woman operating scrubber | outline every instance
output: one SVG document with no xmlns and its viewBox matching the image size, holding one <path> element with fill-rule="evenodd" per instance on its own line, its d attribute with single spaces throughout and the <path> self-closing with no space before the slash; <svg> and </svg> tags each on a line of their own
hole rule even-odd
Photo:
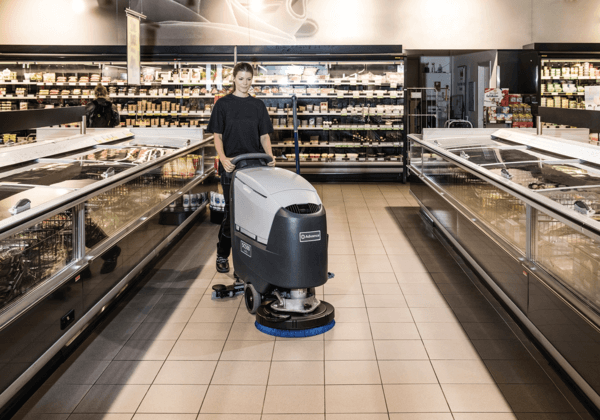
<svg viewBox="0 0 600 420">
<path fill-rule="evenodd" d="M 228 260 L 231 250 L 230 213 L 230 195 L 231 175 L 236 166 L 230 162 L 234 157 L 249 153 L 265 153 L 273 157 L 270 138 L 269 134 L 273 132 L 273 127 L 265 104 L 260 100 L 249 95 L 253 77 L 253 69 L 250 64 L 241 62 L 235 65 L 233 72 L 233 89 L 231 93 L 218 100 L 215 105 L 206 131 L 214 134 L 215 147 L 219 156 L 219 170 L 225 203 L 225 212 L 218 236 L 216 268 L 218 272 L 223 273 L 229 272 L 229 264 Z M 270 165 L 274 165 L 274 158 Z"/>
</svg>

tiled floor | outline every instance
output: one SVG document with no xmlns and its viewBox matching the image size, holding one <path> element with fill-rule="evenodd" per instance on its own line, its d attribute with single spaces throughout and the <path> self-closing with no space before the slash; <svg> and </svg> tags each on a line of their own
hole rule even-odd
<svg viewBox="0 0 600 420">
<path fill-rule="evenodd" d="M 217 227 L 204 219 L 163 260 L 143 284 L 113 311 L 108 319 L 36 393 L 17 415 L 17 419 L 56 420 L 221 420 L 301 420 L 510 420 L 570 420 L 591 418 L 541 356 L 487 291 L 476 288 L 439 242 L 426 231 L 407 185 L 394 184 L 316 185 L 328 212 L 329 269 L 337 275 L 318 291 L 320 297 L 335 305 L 337 326 L 325 335 L 303 339 L 276 339 L 257 331 L 240 298 L 220 301 L 210 300 L 211 284 L 231 281 L 230 277 L 217 274 L 214 267 Z"/>
</svg>

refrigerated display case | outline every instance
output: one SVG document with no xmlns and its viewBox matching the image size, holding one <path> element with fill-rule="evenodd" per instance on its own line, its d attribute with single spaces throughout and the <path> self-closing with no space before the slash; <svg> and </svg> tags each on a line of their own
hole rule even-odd
<svg viewBox="0 0 600 420">
<path fill-rule="evenodd" d="M 109 129 L 89 134 L 50 140 L 33 145 L 9 147 L 3 150 L 0 171 L 0 370 L 0 418 L 24 385 L 69 343 L 73 341 L 135 277 L 205 210 L 210 190 L 217 189 L 208 182 L 214 170 L 214 144 L 212 136 L 204 138 L 202 131 L 181 137 L 181 131 Z"/>
<path fill-rule="evenodd" d="M 456 135 L 452 130 L 426 132 L 421 136 L 409 135 L 410 147 L 411 192 L 419 202 L 423 213 L 454 246 L 563 368 L 596 406 L 600 407 L 600 381 L 596 373 L 600 363 L 596 356 L 600 350 L 600 194 L 600 154 L 596 147 L 578 142 L 509 130 L 499 130 L 492 133 L 476 129 Z"/>
</svg>

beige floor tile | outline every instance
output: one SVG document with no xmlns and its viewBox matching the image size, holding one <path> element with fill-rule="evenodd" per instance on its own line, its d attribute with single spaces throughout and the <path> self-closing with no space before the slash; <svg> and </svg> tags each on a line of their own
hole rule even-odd
<svg viewBox="0 0 600 420">
<path fill-rule="evenodd" d="M 430 294 L 416 294 L 412 295 L 403 295 L 409 308 L 448 308 L 450 307 L 444 297 L 440 295 Z"/>
<path fill-rule="evenodd" d="M 134 414 L 129 413 L 129 414 L 103 413 L 90 414 L 89 412 L 84 414 L 77 414 L 65 415 L 71 420 L 131 420 L 134 418 Z M 35 419 L 37 420 L 61 420 L 57 417 L 53 418 L 43 415 Z M 195 420 L 188 418 L 183 418 L 177 419 L 176 416 L 174 420 Z M 27 417 L 22 420 L 28 420 Z M 152 418 L 147 420 L 153 420 Z M 64 417 L 65 420 L 68 418 Z"/>
<path fill-rule="evenodd" d="M 467 334 L 459 323 L 417 323 L 417 327 L 422 338 L 425 339 L 463 339 L 468 340 L 469 338 Z"/>
<path fill-rule="evenodd" d="M 470 341 L 466 340 L 422 340 L 427 350 L 430 359 L 435 360 L 435 359 L 450 360 L 479 360 L 479 355 Z"/>
<path fill-rule="evenodd" d="M 495 382 L 492 376 L 488 370 L 484 362 L 480 360 L 432 360 L 432 364 L 434 368 L 440 383 L 445 384 L 494 384 Z"/>
<path fill-rule="evenodd" d="M 139 361 L 113 361 L 98 379 L 96 384 L 111 384 L 115 385 L 120 384 L 127 385 L 152 384 L 162 365 L 163 361 Z"/>
<path fill-rule="evenodd" d="M 371 333 L 371 329 L 368 323 L 340 323 L 335 325 L 332 329 L 324 334 L 324 338 L 327 342 L 327 340 L 368 340 L 372 338 Z"/>
<path fill-rule="evenodd" d="M 175 322 L 173 323 L 147 323 L 140 325 L 131 338 L 133 340 L 176 340 L 178 339 L 186 324 L 183 322 Z"/>
<path fill-rule="evenodd" d="M 256 316 L 249 313 L 246 309 L 245 304 L 238 311 L 235 318 L 234 323 L 250 323 L 254 324 L 256 320 Z"/>
<path fill-rule="evenodd" d="M 334 243 L 330 242 L 328 246 L 328 251 L 329 255 L 354 255 L 355 252 L 352 243 L 347 241 L 337 241 Z M 328 232 L 331 236 L 331 232 L 328 228 Z"/>
<path fill-rule="evenodd" d="M 519 420 L 519 417 L 512 413 L 453 413 L 454 417 L 454 420 Z M 522 418 L 529 420 L 546 420 L 550 419 L 561 420 L 565 419 L 566 420 L 564 414 L 557 414 L 557 416 L 549 418 L 546 413 L 537 413 L 530 416 Z M 573 418 L 574 419 L 580 418 L 576 414 Z"/>
<path fill-rule="evenodd" d="M 385 413 L 387 410 L 382 385 L 325 385 L 326 413 Z"/>
<path fill-rule="evenodd" d="M 223 340 L 227 339 L 233 323 L 203 323 L 189 322 L 183 330 L 179 339 L 182 340 Z"/>
<path fill-rule="evenodd" d="M 375 340 L 374 342 L 377 358 L 379 360 L 429 360 L 428 355 L 421 340 Z"/>
<path fill-rule="evenodd" d="M 276 413 L 282 414 L 305 413 L 324 413 L 324 386 L 268 386 L 264 404 L 263 413 L 275 414 Z"/>
<path fill-rule="evenodd" d="M 384 385 L 386 400 L 389 412 L 449 412 L 450 410 L 442 392 L 442 390 L 438 384 L 403 384 L 401 385 Z"/>
<path fill-rule="evenodd" d="M 367 308 L 407 308 L 407 303 L 405 299 L 402 295 L 365 295 L 364 297 Z"/>
<path fill-rule="evenodd" d="M 188 322 L 200 323 L 198 322 L 217 323 L 222 323 L 233 322 L 234 319 L 238 310 L 237 308 L 196 308 Z"/>
<path fill-rule="evenodd" d="M 216 367 L 217 361 L 165 361 L 153 384 L 170 385 L 190 385 L 209 384 Z"/>
<path fill-rule="evenodd" d="M 389 420 L 388 413 L 371 413 L 351 414 L 349 413 L 339 414 L 327 413 L 327 420 Z"/>
<path fill-rule="evenodd" d="M 370 307 L 367 311 L 368 311 L 368 316 L 369 322 L 374 323 L 398 323 L 413 322 L 413 318 L 411 312 L 408 308 L 374 308 Z"/>
<path fill-rule="evenodd" d="M 376 358 L 372 340 L 354 340 L 352 341 L 325 341 L 325 360 L 375 360 Z"/>
<path fill-rule="evenodd" d="M 405 284 L 412 283 L 429 284 L 433 284 L 435 283 L 431 275 L 427 272 L 395 272 L 398 282 L 401 286 Z"/>
<path fill-rule="evenodd" d="M 324 345 L 322 341 L 297 341 L 293 340 L 291 341 L 276 341 L 273 356 L 273 361 L 299 361 L 324 360 Z"/>
<path fill-rule="evenodd" d="M 334 306 L 334 308 L 365 308 L 365 301 L 364 296 L 360 295 L 326 295 L 324 296 L 324 300 Z"/>
<path fill-rule="evenodd" d="M 389 413 L 389 420 L 453 420 L 458 418 L 453 416 L 453 414 L 447 413 Z M 477 420 L 485 420 L 483 417 Z"/>
<path fill-rule="evenodd" d="M 324 385 L 324 361 L 272 361 L 268 380 L 270 385 Z"/>
<path fill-rule="evenodd" d="M 175 344 L 175 340 L 129 340 L 123 347 L 120 352 L 116 355 L 115 360 L 166 360 L 167 357 Z"/>
<path fill-rule="evenodd" d="M 383 384 L 426 384 L 430 383 L 437 384 L 438 380 L 429 360 L 399 360 L 395 361 L 387 360 L 380 360 L 379 365 Z"/>
<path fill-rule="evenodd" d="M 152 309 L 159 308 L 177 307 L 178 308 L 196 308 L 199 302 L 203 295 L 203 292 L 199 292 L 197 293 L 190 293 L 183 295 L 176 295 L 166 294 L 161 297 L 156 304 Z"/>
<path fill-rule="evenodd" d="M 405 254 L 400 256 L 403 258 L 395 258 L 390 261 L 391 265 L 395 273 L 402 272 L 428 272 L 424 264 L 418 256 L 409 254 Z"/>
<path fill-rule="evenodd" d="M 348 272 L 358 272 L 358 268 L 356 264 L 357 263 L 351 263 L 347 264 L 341 263 L 330 263 L 332 262 L 328 263 L 328 268 L 329 272 L 337 273 Z M 340 255 L 343 256 L 347 256 L 345 255 Z M 331 255 L 334 256 L 336 255 Z"/>
<path fill-rule="evenodd" d="M 229 298 L 216 300 L 212 300 L 210 293 L 202 297 L 202 298 L 198 305 L 198 308 L 238 308 L 242 300 L 240 296 L 237 296 L 233 298 Z"/>
<path fill-rule="evenodd" d="M 200 413 L 194 420 L 261 420 L 261 414 L 204 414 Z"/>
<path fill-rule="evenodd" d="M 110 361 L 121 351 L 126 341 L 126 340 L 113 341 L 113 340 L 97 336 L 94 338 L 90 338 L 74 352 L 78 360 L 106 360 Z"/>
<path fill-rule="evenodd" d="M 260 420 L 325 420 L 325 415 L 323 414 L 263 414 Z"/>
<path fill-rule="evenodd" d="M 261 362 L 255 361 L 251 363 L 243 361 L 225 361 L 223 360 L 218 363 L 210 384 L 221 385 L 267 385 L 267 381 L 269 377 L 269 373 L 271 362 Z"/>
<path fill-rule="evenodd" d="M 371 384 L 380 384 L 381 380 L 377 361 L 331 361 L 329 360 L 325 362 L 325 383 L 328 385 L 351 385 L 360 384 L 364 385 Z"/>
<path fill-rule="evenodd" d="M 512 413 L 512 410 L 499 388 L 494 384 L 442 384 L 442 388 L 452 411 L 457 412 L 476 412 L 478 413 L 491 412 L 499 413 L 504 412 Z"/>
<path fill-rule="evenodd" d="M 324 293 L 330 295 L 363 295 L 362 286 L 359 280 L 356 281 L 343 283 L 338 281 L 328 281 L 324 286 Z M 359 274 L 357 273 L 339 273 L 342 274 Z"/>
<path fill-rule="evenodd" d="M 366 295 L 398 295 L 402 293 L 398 284 L 363 284 L 363 293 Z"/>
<path fill-rule="evenodd" d="M 453 311 L 449 308 L 410 308 L 410 311 L 415 322 L 420 323 L 459 323 L 459 321 L 456 317 Z"/>
<path fill-rule="evenodd" d="M 354 253 L 357 255 L 386 255 L 386 251 L 382 244 L 381 246 L 354 247 Z"/>
<path fill-rule="evenodd" d="M 178 340 L 169 355 L 167 360 L 218 360 L 225 344 L 225 340 L 217 340 L 213 341 L 207 340 Z"/>
<path fill-rule="evenodd" d="M 360 272 L 360 279 L 363 284 L 397 284 L 397 279 L 394 273 L 378 273 Z"/>
<path fill-rule="evenodd" d="M 429 283 L 404 283 L 400 284 L 400 288 L 405 295 L 436 295 L 441 296 L 442 294 L 434 282 Z"/>
<path fill-rule="evenodd" d="M 366 308 L 353 308 L 335 307 L 335 317 L 336 325 L 340 323 L 368 323 L 369 319 Z"/>
<path fill-rule="evenodd" d="M 33 418 L 37 418 L 38 414 L 48 414 L 71 413 L 76 407 L 88 392 L 92 386 L 88 384 L 82 385 L 55 384 L 51 386 L 44 383 L 24 405 L 21 411 L 24 413 L 31 413 Z"/>
<path fill-rule="evenodd" d="M 275 343 L 270 341 L 227 341 L 224 348 L 221 356 L 221 360 L 244 361 L 267 361 L 271 360 Z"/>
<path fill-rule="evenodd" d="M 94 385 L 89 391 L 74 411 L 78 413 L 135 413 L 146 392 L 148 391 L 149 385 Z"/>
<path fill-rule="evenodd" d="M 372 323 L 371 326 L 372 333 L 375 340 L 406 340 L 419 339 L 421 338 L 415 324 L 411 322 L 409 323 Z"/>
<path fill-rule="evenodd" d="M 383 245 L 381 241 L 378 236 L 376 237 L 370 236 L 369 239 L 364 239 L 364 237 L 360 237 L 358 238 L 356 237 L 352 239 L 352 242 L 355 248 L 379 247 Z"/>
<path fill-rule="evenodd" d="M 111 362 L 107 360 L 103 361 L 87 360 L 76 360 L 69 360 L 58 368 L 52 375 L 50 380 L 57 384 L 76 385 L 90 384 L 91 385 L 95 383 L 105 370 L 109 366 Z"/>
<path fill-rule="evenodd" d="M 235 323 L 231 328 L 231 330 L 227 339 L 230 340 L 244 340 L 267 341 L 274 341 L 276 337 L 269 335 L 265 334 L 258 330 L 253 323 Z"/>
<path fill-rule="evenodd" d="M 152 385 L 138 409 L 137 413 L 198 413 L 203 400 L 206 393 L 207 385 Z"/>
<path fill-rule="evenodd" d="M 368 272 L 372 273 L 385 272 L 393 272 L 392 267 L 388 259 L 387 255 L 356 255 L 356 258 L 358 265 L 359 272 Z"/>
<path fill-rule="evenodd" d="M 152 309 L 144 321 L 145 322 L 188 322 L 191 316 L 194 311 L 194 308 L 173 307 L 169 308 L 165 307 L 156 307 Z"/>
<path fill-rule="evenodd" d="M 259 414 L 262 412 L 263 403 L 266 389 L 266 386 L 250 386 L 228 385 L 211 385 L 206 394 L 205 400 L 200 411 L 202 413 L 243 413 L 250 414 L 254 413 Z"/>
</svg>

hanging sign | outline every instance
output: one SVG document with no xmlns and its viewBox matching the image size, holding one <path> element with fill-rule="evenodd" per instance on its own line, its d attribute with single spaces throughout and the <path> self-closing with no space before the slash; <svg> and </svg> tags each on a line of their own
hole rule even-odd
<svg viewBox="0 0 600 420">
<path fill-rule="evenodd" d="M 128 8 L 125 10 L 127 18 L 127 70 L 128 84 L 140 86 L 141 70 L 140 47 L 140 20 L 145 18 L 145 16 Z"/>
</svg>

